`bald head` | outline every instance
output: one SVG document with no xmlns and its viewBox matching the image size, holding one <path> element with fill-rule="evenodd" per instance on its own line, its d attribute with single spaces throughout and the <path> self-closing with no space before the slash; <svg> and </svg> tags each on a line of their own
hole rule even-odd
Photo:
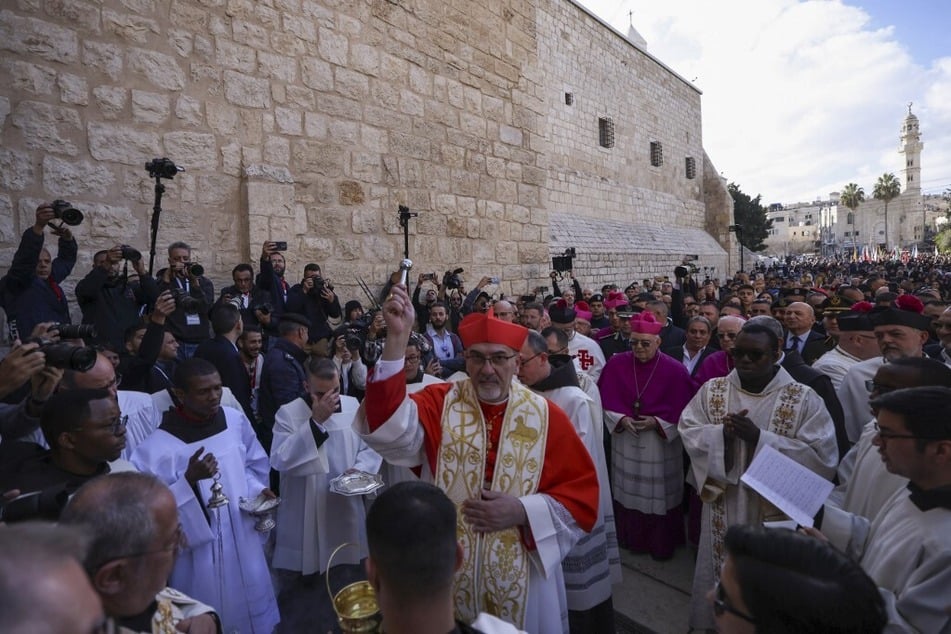
<svg viewBox="0 0 951 634">
<path fill-rule="evenodd" d="M 503 321 L 510 322 L 514 322 L 516 317 L 516 313 L 514 305 L 508 301 L 504 300 L 498 300 L 493 306 L 494 313 L 495 317 Z"/>
<path fill-rule="evenodd" d="M 795 335 L 800 336 L 804 335 L 811 329 L 815 322 L 815 313 L 813 307 L 807 303 L 803 302 L 792 302 L 786 309 L 784 316 L 784 322 L 787 329 Z"/>
<path fill-rule="evenodd" d="M 60 389 L 107 389 L 116 397 L 117 387 L 115 367 L 106 355 L 100 352 L 93 367 L 84 373 L 72 370 L 65 370 Z"/>
</svg>

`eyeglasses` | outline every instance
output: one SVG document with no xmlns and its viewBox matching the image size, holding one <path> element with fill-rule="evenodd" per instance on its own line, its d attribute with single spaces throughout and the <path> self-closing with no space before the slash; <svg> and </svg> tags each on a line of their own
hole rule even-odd
<svg viewBox="0 0 951 634">
<path fill-rule="evenodd" d="M 561 347 L 563 348 L 556 349 L 554 350 L 550 349 L 546 352 L 550 355 L 548 356 L 557 355 L 562 355 L 567 353 L 568 349 L 567 347 Z"/>
<path fill-rule="evenodd" d="M 123 430 L 127 427 L 128 415 L 121 415 L 116 417 L 110 422 L 104 425 L 88 426 L 74 428 L 73 431 L 96 430 L 109 430 L 112 435 L 116 436 L 120 435 L 120 430 Z"/>
<path fill-rule="evenodd" d="M 113 387 L 117 387 L 121 384 L 122 376 L 118 371 L 114 376 L 112 380 L 111 380 L 106 384 L 97 389 L 109 389 Z"/>
<path fill-rule="evenodd" d="M 755 624 L 755 618 L 736 609 L 727 602 L 727 598 L 721 582 L 718 581 L 715 588 L 715 599 L 713 603 L 714 614 L 718 617 L 723 616 L 724 613 L 728 612 L 752 624 Z"/>
<path fill-rule="evenodd" d="M 630 342 L 632 347 L 649 348 L 654 342 L 650 340 L 631 339 Z"/>
<path fill-rule="evenodd" d="M 947 437 L 930 436 L 924 435 L 902 434 L 894 433 L 887 429 L 884 429 L 880 427 L 877 421 L 875 421 L 874 426 L 876 432 L 883 444 L 888 441 L 894 439 L 910 439 L 936 441 L 939 440 L 947 440 Z"/>
<path fill-rule="evenodd" d="M 412 355 L 414 356 L 406 356 L 404 360 L 408 363 L 416 363 L 420 362 L 421 357 L 417 355 Z"/>
<path fill-rule="evenodd" d="M 897 389 L 899 389 L 895 387 L 881 384 L 874 381 L 874 379 L 869 379 L 865 381 L 865 386 L 866 390 L 870 393 L 876 392 L 880 395 L 888 393 Z"/>
<path fill-rule="evenodd" d="M 178 523 L 175 531 L 169 543 L 162 547 L 157 549 L 122 555 L 110 558 L 96 567 L 97 570 L 114 561 L 121 559 L 128 559 L 144 557 L 150 555 L 162 553 L 172 553 L 177 557 L 188 545 L 188 540 L 181 523 Z"/>
<path fill-rule="evenodd" d="M 726 332 L 718 332 L 716 336 L 719 339 L 731 339 L 731 340 L 736 338 L 738 333 Z"/>
<path fill-rule="evenodd" d="M 747 358 L 753 362 L 757 362 L 763 359 L 767 353 L 761 350 L 750 350 L 733 348 L 731 352 L 734 359 L 743 358 Z"/>
<path fill-rule="evenodd" d="M 519 355 L 513 354 L 507 355 L 503 353 L 495 354 L 488 356 L 483 355 L 477 352 L 470 351 L 465 353 L 466 360 L 472 362 L 475 366 L 480 367 L 484 366 L 487 361 L 495 368 L 502 368 L 506 367 L 508 361 Z"/>
<path fill-rule="evenodd" d="M 547 354 L 547 350 L 546 352 L 540 352 L 535 354 L 530 357 L 526 358 L 521 358 L 520 356 L 519 362 L 524 365 L 528 363 L 543 354 Z"/>
</svg>

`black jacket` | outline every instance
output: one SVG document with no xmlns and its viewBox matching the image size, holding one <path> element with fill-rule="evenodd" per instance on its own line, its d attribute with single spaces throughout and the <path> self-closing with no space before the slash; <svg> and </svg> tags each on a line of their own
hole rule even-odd
<svg viewBox="0 0 951 634">
<path fill-rule="evenodd" d="M 301 314 L 307 317 L 310 323 L 308 343 L 312 343 L 332 336 L 332 329 L 328 322 L 328 318 L 340 318 L 342 314 L 339 298 L 335 295 L 333 300 L 329 301 L 315 293 L 305 293 L 301 285 L 296 283 L 289 291 L 286 307 L 287 312 Z"/>
<path fill-rule="evenodd" d="M 166 319 L 166 327 L 179 341 L 191 344 L 197 344 L 211 337 L 208 313 L 214 302 L 214 288 L 212 282 L 203 276 L 198 278 L 198 285 L 186 284 L 184 280 L 173 276 L 171 283 L 165 283 L 162 277 L 164 269 L 156 274 L 159 293 L 169 289 L 174 293 L 185 293 L 199 302 L 196 312 L 188 313 L 177 304 L 175 311 Z"/>
<path fill-rule="evenodd" d="M 851 446 L 845 429 L 844 412 L 830 378 L 826 375 L 808 366 L 796 351 L 786 351 L 781 365 L 792 377 L 795 381 L 806 385 L 811 388 L 822 398 L 834 424 L 840 460 Z"/>
<path fill-rule="evenodd" d="M 139 322 L 140 309 L 144 306 L 154 303 L 158 295 L 158 287 L 153 278 L 147 274 L 138 281 L 130 283 L 123 277 L 114 277 L 102 267 L 95 267 L 76 286 L 75 292 L 78 303 L 83 313 L 83 323 L 93 324 L 97 332 L 97 341 L 109 343 L 115 346 L 117 350 L 123 350 L 125 330 Z"/>
</svg>

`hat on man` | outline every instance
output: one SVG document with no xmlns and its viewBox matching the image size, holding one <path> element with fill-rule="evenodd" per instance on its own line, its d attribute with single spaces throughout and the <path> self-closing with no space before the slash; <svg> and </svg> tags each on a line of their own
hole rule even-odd
<svg viewBox="0 0 951 634">
<path fill-rule="evenodd" d="M 283 313 L 280 317 L 280 323 L 289 322 L 295 323 L 301 326 L 305 327 L 310 328 L 311 322 L 304 316 L 300 314 L 294 313 Z"/>
<path fill-rule="evenodd" d="M 905 294 L 898 297 L 894 303 L 894 307 L 878 308 L 870 313 L 870 320 L 874 326 L 896 325 L 909 327 L 918 330 L 927 331 L 931 323 L 931 318 L 923 314 L 924 306 L 920 299 L 912 295 Z"/>
<path fill-rule="evenodd" d="M 504 345 L 516 351 L 521 349 L 528 334 L 528 329 L 520 325 L 500 320 L 492 314 L 475 312 L 465 316 L 459 325 L 457 333 L 465 348 L 481 343 L 491 343 Z"/>
<path fill-rule="evenodd" d="M 589 321 L 593 318 L 593 313 L 591 312 L 588 304 L 582 300 L 575 302 L 574 307 L 576 315 L 576 318 L 581 319 L 585 321 Z"/>
<path fill-rule="evenodd" d="M 849 311 L 851 307 L 855 302 L 840 295 L 832 295 L 822 302 L 819 307 L 824 313 L 839 313 Z"/>
<path fill-rule="evenodd" d="M 640 283 L 638 281 L 634 281 L 625 288 L 625 292 L 628 291 L 637 289 L 640 287 Z"/>
<path fill-rule="evenodd" d="M 655 335 L 659 335 L 664 325 L 664 324 L 656 320 L 652 312 L 644 311 L 631 316 L 630 323 L 632 332 Z"/>
<path fill-rule="evenodd" d="M 874 305 L 869 302 L 862 301 L 854 303 L 849 311 L 837 313 L 837 324 L 840 331 L 847 332 L 866 331 L 870 332 L 874 330 L 874 326 L 869 318 L 869 313 L 874 309 Z"/>
<path fill-rule="evenodd" d="M 603 303 L 606 309 L 616 308 L 617 309 L 627 306 L 628 301 L 625 295 L 620 292 L 613 291 L 609 292 Z"/>
<path fill-rule="evenodd" d="M 634 302 L 646 302 L 653 301 L 656 299 L 654 295 L 648 292 L 642 292 L 635 297 Z"/>
<path fill-rule="evenodd" d="M 548 310 L 549 316 L 552 322 L 555 323 L 565 324 L 574 322 L 577 315 L 575 310 L 568 307 L 564 299 L 559 299 L 551 305 L 550 305 Z"/>
</svg>

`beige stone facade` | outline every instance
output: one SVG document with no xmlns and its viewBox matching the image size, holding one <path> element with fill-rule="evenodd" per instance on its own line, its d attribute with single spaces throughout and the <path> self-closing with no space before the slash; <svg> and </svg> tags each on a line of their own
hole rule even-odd
<svg viewBox="0 0 951 634">
<path fill-rule="evenodd" d="M 468 279 L 500 274 L 506 293 L 548 283 L 549 257 L 572 245 L 578 252 L 576 271 L 591 285 L 667 273 L 686 254 L 698 254 L 704 264 L 726 269 L 730 208 L 723 184 L 702 150 L 699 91 L 570 0 L 436 0 L 11 0 L 0 8 L 0 265 L 7 265 L 39 201 L 65 197 L 86 212 L 74 282 L 88 271 L 93 251 L 121 242 L 146 246 L 154 190 L 143 163 L 164 155 L 187 169 L 166 185 L 156 267 L 164 263 L 163 246 L 174 240 L 188 241 L 218 287 L 228 281 L 233 264 L 256 260 L 264 239 L 288 240 L 289 277 L 296 278 L 307 261 L 318 261 L 345 297 L 357 297 L 356 277 L 380 282 L 403 255 L 397 207 L 403 203 L 420 215 L 411 221 L 410 255 L 423 272 L 465 266 Z M 599 146 L 599 117 L 614 121 L 614 147 Z M 651 166 L 650 143 L 662 144 L 663 164 Z M 693 159 L 693 179 L 686 176 L 687 159 Z"/>
</svg>

